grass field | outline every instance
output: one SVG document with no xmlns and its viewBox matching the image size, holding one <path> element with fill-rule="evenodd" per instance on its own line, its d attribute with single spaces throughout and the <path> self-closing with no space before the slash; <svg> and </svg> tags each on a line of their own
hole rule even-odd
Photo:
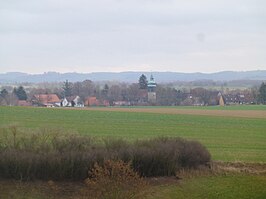
<svg viewBox="0 0 266 199">
<path fill-rule="evenodd" d="M 136 139 L 145 139 L 157 136 L 177 136 L 200 141 L 206 146 L 211 153 L 214 160 L 229 161 L 260 162 L 266 162 L 266 118 L 246 117 L 236 117 L 208 115 L 149 113 L 141 112 L 119 111 L 114 112 L 103 109 L 101 111 L 90 109 L 84 110 L 62 109 L 22 107 L 0 107 L 0 126 L 16 125 L 20 128 L 25 130 L 38 128 L 42 129 L 47 128 L 55 129 L 61 131 L 76 132 L 83 134 L 94 136 L 113 136 L 120 137 L 131 140 Z M 154 110 L 159 108 L 144 108 Z M 265 106 L 258 106 L 262 110 Z M 249 107 L 257 107 L 255 106 L 246 106 Z"/>
<path fill-rule="evenodd" d="M 266 110 L 266 106 L 236 106 L 232 107 L 135 107 L 127 109 L 120 108 L 109 110 L 104 108 L 96 109 L 95 108 L 78 110 L 70 109 L 37 108 L 27 107 L 0 107 L 0 127 L 6 127 L 12 125 L 18 126 L 20 130 L 25 131 L 51 129 L 55 131 L 75 133 L 99 137 L 108 136 L 120 137 L 128 140 L 143 139 L 159 136 L 177 136 L 199 141 L 204 144 L 211 153 L 214 160 L 229 161 L 256 162 L 266 162 L 266 117 L 262 117 Z M 176 198 L 209 199 L 213 198 L 222 199 L 234 198 L 253 199 L 262 199 L 266 198 L 266 179 L 265 172 L 263 175 L 253 174 L 238 174 L 230 173 L 225 175 L 221 174 L 186 178 L 176 183 L 166 183 L 159 185 L 152 186 L 147 189 L 147 199 L 155 198 L 162 198 L 166 199 Z M 56 186 L 52 186 L 47 182 L 31 182 L 9 181 L 4 180 L 0 182 L 0 198 L 26 199 L 52 199 L 57 198 L 70 199 L 74 198 L 79 199 L 85 197 L 79 197 L 79 192 L 84 188 L 84 184 L 80 183 L 66 182 L 58 182 Z M 175 111 L 168 111 L 171 109 Z"/>
<path fill-rule="evenodd" d="M 169 199 L 175 198 L 182 199 L 234 199 L 238 198 L 245 199 L 262 199 L 266 198 L 266 176 L 260 176 L 238 175 L 230 175 L 225 176 L 221 176 L 199 177 L 185 180 L 178 185 L 172 185 L 162 186 L 152 189 L 153 192 L 149 198 L 152 199 L 162 199 L 160 198 Z"/>
</svg>

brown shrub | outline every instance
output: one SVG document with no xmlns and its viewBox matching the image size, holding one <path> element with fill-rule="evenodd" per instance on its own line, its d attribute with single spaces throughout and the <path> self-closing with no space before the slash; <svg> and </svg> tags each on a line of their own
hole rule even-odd
<svg viewBox="0 0 266 199">
<path fill-rule="evenodd" d="M 88 196 L 88 198 L 94 197 L 97 198 L 119 199 L 130 198 L 140 198 L 143 191 L 147 185 L 144 181 L 131 167 L 129 163 L 126 163 L 120 160 L 118 161 L 106 160 L 101 167 L 97 162 L 94 166 L 89 172 L 89 178 L 85 180 L 88 187 L 87 193 L 83 194 Z"/>
</svg>

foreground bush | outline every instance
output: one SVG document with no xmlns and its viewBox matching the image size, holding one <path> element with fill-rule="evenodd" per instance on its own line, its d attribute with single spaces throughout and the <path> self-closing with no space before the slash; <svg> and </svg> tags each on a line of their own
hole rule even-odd
<svg viewBox="0 0 266 199">
<path fill-rule="evenodd" d="M 114 139 L 97 139 L 73 134 L 59 133 L 54 133 L 53 130 L 42 130 L 41 132 L 23 133 L 14 127 L 9 128 L 0 129 L 0 178 L 9 178 L 26 180 L 30 179 L 59 180 L 83 180 L 88 177 L 88 170 L 92 169 L 96 163 L 102 166 L 106 160 L 121 160 L 124 162 L 131 163 L 132 168 L 142 176 L 167 176 L 174 175 L 176 171 L 185 168 L 196 168 L 209 162 L 210 160 L 210 155 L 206 148 L 199 143 L 194 141 L 189 141 L 179 138 L 158 138 L 149 140 L 137 141 L 130 143 L 124 140 Z"/>
<path fill-rule="evenodd" d="M 110 198 L 116 199 L 133 198 L 137 198 L 141 197 L 139 193 L 145 189 L 146 185 L 145 181 L 132 169 L 129 163 L 126 163 L 120 160 L 118 161 L 106 160 L 101 167 L 97 162 L 94 166 L 88 173 L 89 177 L 85 181 L 88 187 L 87 191 L 84 191 L 83 196 L 90 198 L 105 198 L 112 199 Z"/>
<path fill-rule="evenodd" d="M 201 165 L 204 165 L 210 161 L 210 155 L 206 148 L 198 142 L 194 141 L 189 141 L 179 138 L 158 138 L 151 140 L 139 141 L 135 146 L 132 161 L 133 166 L 141 175 L 150 177 L 151 176 L 166 176 L 175 175 L 176 171 L 183 168 L 196 168 Z"/>
</svg>

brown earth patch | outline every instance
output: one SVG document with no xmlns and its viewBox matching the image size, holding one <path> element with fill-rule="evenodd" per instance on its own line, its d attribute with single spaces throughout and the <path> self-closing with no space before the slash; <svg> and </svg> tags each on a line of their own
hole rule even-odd
<svg viewBox="0 0 266 199">
<path fill-rule="evenodd" d="M 101 108 L 95 107 L 89 107 L 91 108 L 86 108 L 83 110 L 93 110 L 102 111 L 123 112 L 129 112 L 148 113 L 169 114 L 175 114 L 196 115 L 211 116 L 232 117 L 253 118 L 261 118 L 266 119 L 266 111 L 254 110 L 191 110 L 193 109 L 187 110 L 183 110 L 172 108 L 130 108 L 110 107 L 99 107 Z"/>
</svg>

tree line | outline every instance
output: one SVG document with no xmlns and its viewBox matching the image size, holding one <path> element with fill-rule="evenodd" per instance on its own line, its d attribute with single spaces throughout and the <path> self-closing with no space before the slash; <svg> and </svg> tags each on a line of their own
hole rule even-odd
<svg viewBox="0 0 266 199">
<path fill-rule="evenodd" d="M 88 80 L 80 82 L 72 82 L 66 81 L 54 87 L 50 85 L 35 87 L 29 87 L 25 88 L 22 86 L 16 87 L 11 90 L 8 88 L 3 88 L 0 92 L 0 105 L 15 105 L 18 100 L 24 100 L 31 99 L 36 94 L 47 94 L 52 93 L 56 94 L 61 98 L 72 96 L 79 96 L 83 100 L 90 96 L 94 96 L 101 100 L 108 100 L 111 104 L 116 101 L 127 101 L 134 105 L 147 105 L 147 84 L 148 82 L 146 77 L 143 73 L 139 78 L 138 82 L 129 84 L 125 83 L 109 82 L 102 84 Z M 217 94 L 218 90 L 199 87 L 191 89 L 177 89 L 166 84 L 158 84 L 156 89 L 157 97 L 157 105 L 191 105 L 192 103 L 197 104 L 197 100 L 202 105 L 215 105 L 215 97 Z M 266 104 L 266 85 L 263 81 L 259 88 L 247 89 L 241 92 L 253 98 L 254 103 Z M 235 93 L 239 92 L 238 90 L 234 90 L 229 93 Z M 189 97 L 193 95 L 193 98 Z"/>
</svg>

